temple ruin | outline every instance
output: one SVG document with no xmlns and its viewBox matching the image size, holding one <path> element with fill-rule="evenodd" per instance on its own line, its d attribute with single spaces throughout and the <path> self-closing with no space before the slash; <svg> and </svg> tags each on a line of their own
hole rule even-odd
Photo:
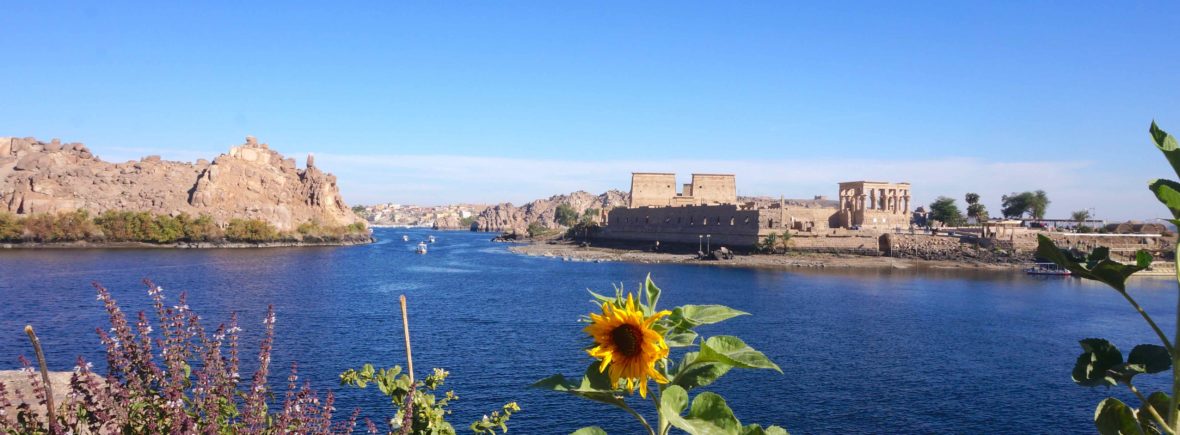
<svg viewBox="0 0 1180 435">
<path fill-rule="evenodd" d="M 719 245 L 738 246 L 752 246 L 769 234 L 789 231 L 793 234 L 827 235 L 863 229 L 884 230 L 908 228 L 910 224 L 910 184 L 863 181 L 839 182 L 838 201 L 819 196 L 811 200 L 764 199 L 742 202 L 737 197 L 735 176 L 731 174 L 692 174 L 692 182 L 678 186 L 675 173 L 636 172 L 632 174 L 630 206 L 611 209 L 607 214 L 602 236 L 609 239 L 636 241 L 662 241 L 666 243 L 700 243 L 704 237 Z"/>
</svg>

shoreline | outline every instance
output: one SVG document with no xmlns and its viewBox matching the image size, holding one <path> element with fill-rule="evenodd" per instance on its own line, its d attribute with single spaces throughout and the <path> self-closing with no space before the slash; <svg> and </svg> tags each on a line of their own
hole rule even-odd
<svg viewBox="0 0 1180 435">
<path fill-rule="evenodd" d="M 264 248 L 299 247 L 358 246 L 373 243 L 377 240 L 371 236 L 366 239 L 350 240 L 344 240 L 332 242 L 312 242 L 290 241 L 262 242 L 257 243 L 245 242 L 188 242 L 161 244 L 142 242 L 91 242 L 87 241 L 65 242 L 40 242 L 0 243 L 0 249 L 15 250 L 28 249 L 32 250 L 39 249 L 61 250 L 76 249 L 241 249 Z"/>
<path fill-rule="evenodd" d="M 526 241 L 509 247 L 509 251 L 520 255 L 550 257 L 579 261 L 600 262 L 625 262 L 645 264 L 663 263 L 726 267 L 786 270 L 805 268 L 810 269 L 926 269 L 988 271 L 1021 271 L 1025 265 L 1016 263 L 992 263 L 952 260 L 930 260 L 905 258 L 860 256 L 847 254 L 809 253 L 794 253 L 771 255 L 738 255 L 729 260 L 698 260 L 693 254 L 660 253 L 601 247 L 582 247 L 568 243 L 550 244 L 538 241 Z"/>
</svg>

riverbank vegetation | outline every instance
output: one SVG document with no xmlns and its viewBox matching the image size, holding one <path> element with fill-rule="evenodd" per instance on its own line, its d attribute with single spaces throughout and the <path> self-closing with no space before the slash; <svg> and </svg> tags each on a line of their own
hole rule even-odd
<svg viewBox="0 0 1180 435">
<path fill-rule="evenodd" d="M 65 243 L 74 242 L 113 243 L 130 242 L 156 244 L 199 243 L 268 243 L 283 242 L 328 243 L 352 240 L 368 236 L 368 230 L 362 222 L 344 226 L 328 226 L 309 221 L 298 226 L 295 231 L 280 231 L 270 223 L 257 219 L 233 219 L 220 226 L 208 215 L 192 216 L 184 213 L 173 215 L 128 211 L 107 211 L 94 217 L 84 209 L 70 212 L 53 214 L 43 213 L 20 217 L 0 211 L 0 243 Z"/>
<path fill-rule="evenodd" d="M 235 314 L 214 329 L 206 330 L 201 317 L 188 307 L 184 293 L 171 305 L 165 301 L 164 289 L 145 280 L 154 313 L 139 312 L 137 316 L 126 315 L 108 290 L 96 284 L 97 299 L 106 310 L 111 327 L 96 330 L 105 351 L 109 373 L 104 376 L 94 372 L 92 363 L 78 357 L 64 396 L 49 386 L 43 349 L 31 325 L 26 328 L 40 367 L 40 373 L 27 358 L 21 357 L 22 370 L 36 397 L 28 398 L 7 390 L 0 381 L 0 433 L 15 434 L 113 433 L 136 434 L 177 433 L 243 434 L 349 434 L 359 426 L 360 409 L 338 416 L 333 393 L 314 392 L 307 380 L 300 380 L 297 364 L 292 364 L 285 383 L 271 381 L 271 357 L 275 344 L 276 313 L 271 306 L 261 324 L 263 332 L 257 356 L 258 365 L 252 376 L 242 377 L 242 331 Z M 436 367 L 428 377 L 415 381 L 412 373 L 403 373 L 399 366 L 375 372 L 370 364 L 359 370 L 350 370 L 340 375 L 340 385 L 362 388 L 373 382 L 391 401 L 392 411 L 375 413 L 392 415 L 380 424 L 396 434 L 457 434 L 447 419 L 449 405 L 459 399 L 452 390 L 435 397 L 448 373 Z M 474 434 L 504 433 L 511 415 L 521 408 L 511 401 L 469 425 Z M 377 423 L 364 418 L 365 432 L 378 434 Z"/>
</svg>

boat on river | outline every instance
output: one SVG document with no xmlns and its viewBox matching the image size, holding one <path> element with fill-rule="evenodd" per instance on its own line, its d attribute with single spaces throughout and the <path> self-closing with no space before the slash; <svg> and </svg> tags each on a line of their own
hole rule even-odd
<svg viewBox="0 0 1180 435">
<path fill-rule="evenodd" d="M 434 236 L 432 235 L 428 237 L 428 242 L 431 243 L 435 243 L 436 240 Z"/>
<path fill-rule="evenodd" d="M 402 238 L 404 242 L 408 242 L 409 240 L 409 236 L 404 234 Z"/>
<path fill-rule="evenodd" d="M 1024 269 L 1025 273 L 1032 275 L 1063 276 L 1070 276 L 1072 272 L 1054 263 L 1044 262 L 1039 263 L 1034 263 L 1029 267 Z"/>
<path fill-rule="evenodd" d="M 416 249 L 416 253 L 421 254 L 426 254 L 427 252 L 427 244 L 424 242 L 419 242 Z"/>
</svg>

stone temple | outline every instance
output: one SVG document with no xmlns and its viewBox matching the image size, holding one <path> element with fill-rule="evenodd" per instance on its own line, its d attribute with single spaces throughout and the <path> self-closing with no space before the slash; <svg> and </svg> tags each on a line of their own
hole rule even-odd
<svg viewBox="0 0 1180 435">
<path fill-rule="evenodd" d="M 751 247 L 770 234 L 788 231 L 794 235 L 830 238 L 866 230 L 889 231 L 908 228 L 910 224 L 910 184 L 867 181 L 839 182 L 838 201 L 817 197 L 812 200 L 768 200 L 740 201 L 737 196 L 735 175 L 731 174 L 692 174 L 690 183 L 678 184 L 674 173 L 632 173 L 631 196 L 629 207 L 616 208 L 608 212 L 602 234 L 602 238 L 625 241 L 696 244 L 707 238 L 714 246 Z"/>
</svg>

